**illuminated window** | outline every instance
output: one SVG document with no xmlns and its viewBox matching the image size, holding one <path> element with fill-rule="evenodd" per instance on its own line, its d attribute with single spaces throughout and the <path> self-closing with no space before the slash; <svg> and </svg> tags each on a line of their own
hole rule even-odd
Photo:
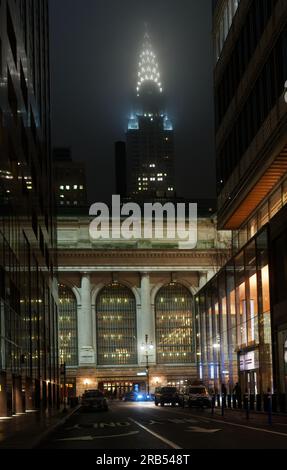
<svg viewBox="0 0 287 470">
<path fill-rule="evenodd" d="M 61 285 L 59 288 L 59 319 L 58 323 L 59 327 L 59 354 L 61 364 L 66 363 L 67 366 L 78 366 L 78 348 L 77 325 L 77 303 L 73 292 L 65 286 Z"/>
<path fill-rule="evenodd" d="M 100 293 L 97 300 L 96 310 L 97 342 L 98 364 L 111 366 L 120 365 L 133 365 L 137 363 L 137 336 L 136 313 L 136 303 L 133 293 L 127 288 L 121 285 L 114 283 L 104 288 Z"/>
<path fill-rule="evenodd" d="M 172 364 L 191 363 L 193 355 L 192 326 L 192 296 L 186 288 L 176 283 L 171 283 L 160 290 L 156 299 L 156 332 L 157 354 L 157 360 L 158 364 Z"/>
</svg>

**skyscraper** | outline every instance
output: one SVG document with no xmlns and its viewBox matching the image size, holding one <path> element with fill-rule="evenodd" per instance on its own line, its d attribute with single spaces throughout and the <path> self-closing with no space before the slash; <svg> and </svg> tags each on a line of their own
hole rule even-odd
<svg viewBox="0 0 287 470">
<path fill-rule="evenodd" d="M 55 403 L 59 393 L 57 319 L 57 310 L 54 287 L 55 255 L 55 220 L 53 212 L 54 202 L 52 187 L 52 168 L 50 150 L 49 68 L 48 1 L 44 0 L 40 2 L 20 2 L 4 1 L 0 3 L 0 214 L 0 417 L 4 417 Z"/>
<path fill-rule="evenodd" d="M 237 382 L 253 396 L 273 390 L 284 396 L 287 392 L 287 329 L 286 325 L 287 285 L 287 225 L 287 108 L 285 91 L 287 76 L 287 2 L 283 0 L 217 0 L 214 12 L 214 38 L 215 64 L 216 142 L 218 197 L 218 217 L 219 229 L 232 229 L 234 256 L 220 272 L 198 295 L 198 345 L 201 377 L 213 387 L 218 387 L 224 382 L 232 387 Z M 286 411 L 283 401 L 280 410 Z"/>
<path fill-rule="evenodd" d="M 53 150 L 54 170 L 54 179 L 56 202 L 58 208 L 86 208 L 88 204 L 87 194 L 86 171 L 85 162 L 73 161 L 70 148 L 56 148 Z"/>
<path fill-rule="evenodd" d="M 126 156 L 126 142 L 116 142 L 115 147 L 115 156 L 116 178 L 116 194 L 120 195 L 123 198 L 125 198 L 127 194 L 127 179 Z"/>
<path fill-rule="evenodd" d="M 158 61 L 151 42 L 150 36 L 146 32 L 142 49 L 139 57 L 138 72 L 138 81 L 135 87 L 135 99 L 134 108 L 129 120 L 127 135 L 127 188 L 128 196 L 140 199 L 171 198 L 175 197 L 174 156 L 174 134 L 172 124 L 165 110 L 164 91 Z"/>
</svg>

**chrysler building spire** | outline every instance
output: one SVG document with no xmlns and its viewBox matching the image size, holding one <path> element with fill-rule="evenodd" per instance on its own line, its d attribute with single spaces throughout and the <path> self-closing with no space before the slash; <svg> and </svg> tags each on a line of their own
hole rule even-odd
<svg viewBox="0 0 287 470">
<path fill-rule="evenodd" d="M 138 67 L 138 74 L 137 93 L 139 97 L 143 89 L 145 84 L 152 84 L 156 86 L 159 92 L 162 93 L 163 91 L 161 80 L 161 76 L 159 68 L 158 60 L 153 48 L 151 40 L 150 35 L 146 29 L 144 41 L 140 55 Z"/>
</svg>

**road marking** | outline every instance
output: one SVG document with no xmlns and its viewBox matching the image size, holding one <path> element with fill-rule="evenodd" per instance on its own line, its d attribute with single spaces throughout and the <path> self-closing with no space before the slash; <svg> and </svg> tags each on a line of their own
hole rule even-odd
<svg viewBox="0 0 287 470">
<path fill-rule="evenodd" d="M 196 427 L 191 427 L 189 428 L 188 428 L 187 432 L 202 433 L 206 433 L 210 434 L 215 433 L 223 430 L 219 429 L 211 429 Z"/>
<path fill-rule="evenodd" d="M 139 431 L 133 431 L 129 433 L 115 435 L 99 436 L 81 436 L 73 438 L 58 439 L 57 442 L 62 442 L 81 441 L 92 441 L 98 439 L 102 439 L 119 438 L 126 437 L 139 434 Z"/>
<path fill-rule="evenodd" d="M 119 428 L 125 427 L 127 427 L 131 426 L 129 422 L 113 422 L 109 423 L 102 422 L 98 423 L 82 424 L 77 424 L 71 427 L 66 428 L 65 430 L 68 431 L 79 429 L 88 429 L 92 428 L 95 429 L 114 428 L 121 427 Z"/>
<path fill-rule="evenodd" d="M 168 419 L 167 421 L 168 423 L 177 424 L 186 424 L 188 423 L 193 424 L 197 424 L 198 422 L 199 421 L 191 418 L 187 419 L 185 418 L 177 419 L 179 418 L 174 418 L 172 419 Z"/>
<path fill-rule="evenodd" d="M 144 430 L 172 448 L 175 449 L 181 450 L 182 448 L 178 446 L 178 445 L 171 441 L 170 441 L 167 439 L 144 426 L 142 424 L 131 418 L 129 418 L 129 420 Z"/>
<path fill-rule="evenodd" d="M 164 423 L 165 422 L 150 420 L 152 421 L 150 421 L 146 424 L 150 426 L 155 425 L 163 425 Z"/>
<path fill-rule="evenodd" d="M 264 428 L 258 428 L 250 426 L 234 423 L 226 421 L 224 421 L 213 419 L 212 420 L 205 418 L 201 417 L 200 419 L 203 421 L 211 423 L 212 422 L 220 423 L 221 425 L 225 425 L 224 424 L 236 427 L 252 430 L 260 432 L 263 432 L 271 434 L 278 435 L 282 436 L 287 437 L 287 434 L 276 431 L 272 431 Z"/>
</svg>

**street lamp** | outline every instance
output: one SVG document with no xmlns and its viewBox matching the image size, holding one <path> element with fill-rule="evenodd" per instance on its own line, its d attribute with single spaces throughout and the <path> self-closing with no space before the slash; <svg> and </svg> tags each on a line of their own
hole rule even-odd
<svg viewBox="0 0 287 470">
<path fill-rule="evenodd" d="M 151 355 L 150 352 L 154 350 L 154 346 L 152 342 L 149 342 L 149 337 L 147 333 L 145 336 L 145 343 L 142 344 L 141 350 L 145 352 L 146 364 L 147 383 L 147 395 L 150 395 L 150 391 L 149 374 L 149 356 Z"/>
</svg>

